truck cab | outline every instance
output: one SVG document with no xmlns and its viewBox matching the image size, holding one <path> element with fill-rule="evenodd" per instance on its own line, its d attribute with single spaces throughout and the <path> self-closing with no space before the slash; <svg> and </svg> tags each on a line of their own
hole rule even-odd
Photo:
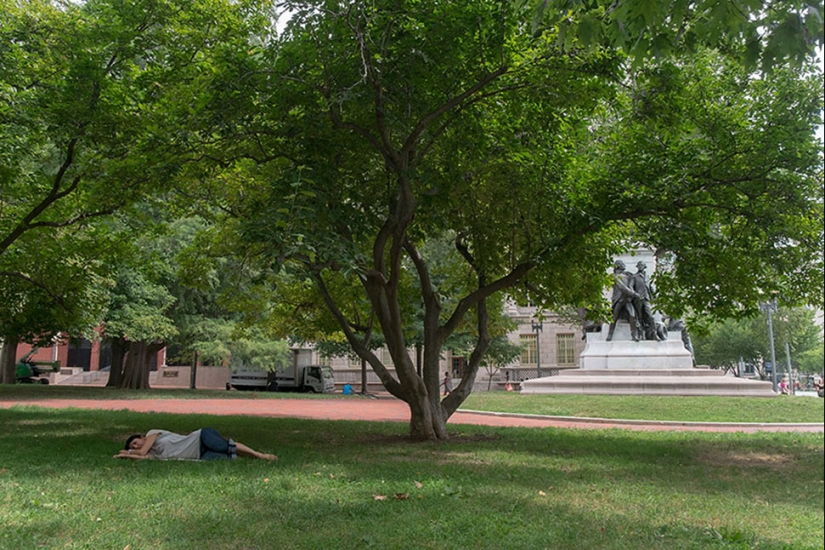
<svg viewBox="0 0 825 550">
<path fill-rule="evenodd" d="M 317 393 L 332 393 L 334 390 L 334 376 L 331 368 L 327 366 L 315 365 L 307 365 L 290 367 L 276 371 L 275 381 L 279 391 L 299 391 Z"/>
</svg>

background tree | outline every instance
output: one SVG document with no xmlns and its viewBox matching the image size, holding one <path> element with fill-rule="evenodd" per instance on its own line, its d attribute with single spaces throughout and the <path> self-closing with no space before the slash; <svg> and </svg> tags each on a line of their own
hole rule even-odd
<svg viewBox="0 0 825 550">
<path fill-rule="evenodd" d="M 30 234 L 20 240 L 15 248 L 16 258 L 6 258 L 5 266 L 10 269 L 5 273 L 0 286 L 0 337 L 2 341 L 0 360 L 2 383 L 14 383 L 18 343 L 24 342 L 36 345 L 49 345 L 67 335 L 91 336 L 107 306 L 108 290 L 112 283 L 104 267 L 111 259 L 101 238 L 73 228 L 58 238 L 37 238 L 35 243 Z"/>
<path fill-rule="evenodd" d="M 174 258 L 180 247 L 178 236 L 168 228 L 147 205 L 138 205 L 134 210 L 136 215 L 130 218 L 124 215 L 119 218 L 124 222 L 119 231 L 129 249 L 121 258 L 115 274 L 116 283 L 110 294 L 110 306 L 103 319 L 102 335 L 110 341 L 112 348 L 112 362 L 107 386 L 136 389 L 148 389 L 151 366 L 156 355 L 178 331 L 169 314 L 176 300 L 169 289 L 175 277 Z"/>
<path fill-rule="evenodd" d="M 0 52 L 0 287 L 6 286 L 9 298 L 18 301 L 9 308 L 36 308 L 42 311 L 27 311 L 28 318 L 46 318 L 49 310 L 63 309 L 58 325 L 43 322 L 30 325 L 16 312 L 12 324 L 30 327 L 5 332 L 9 346 L 13 345 L 11 333 L 34 334 L 48 324 L 51 330 L 84 330 L 91 312 L 65 306 L 91 294 L 90 285 L 98 285 L 88 249 L 107 247 L 105 242 L 92 242 L 98 230 L 89 230 L 82 239 L 72 228 L 82 228 L 151 193 L 164 189 L 171 177 L 192 154 L 192 148 L 179 138 L 180 116 L 190 120 L 199 109 L 198 94 L 180 94 L 182 82 L 189 86 L 211 56 L 208 44 L 239 33 L 247 16 L 254 19 L 252 4 L 220 1 L 204 3 L 152 0 L 133 2 L 92 0 L 80 3 L 0 0 Z M 86 246 L 85 255 L 76 254 L 74 239 Z M 9 382 L 9 369 L 5 367 L 2 379 Z M 70 278 L 71 284 L 58 278 L 58 274 Z M 66 316 L 71 308 L 76 319 Z"/>
<path fill-rule="evenodd" d="M 796 356 L 796 365 L 799 371 L 803 373 L 823 376 L 823 365 L 825 365 L 825 344 L 821 338 L 819 344 L 815 347 L 809 350 L 804 351 Z"/>
<path fill-rule="evenodd" d="M 711 324 L 707 330 L 694 335 L 693 340 L 697 363 L 737 373 L 740 360 L 753 365 L 762 380 L 768 377 L 766 362 L 770 361 L 770 338 L 765 313 L 742 319 L 729 319 Z M 777 362 L 787 368 L 784 350 L 785 342 L 790 345 L 791 357 L 793 368 L 804 372 L 815 373 L 822 371 L 822 366 L 810 361 L 821 352 L 823 339 L 822 328 L 815 322 L 815 312 L 808 307 L 783 308 L 773 316 L 774 335 Z"/>
<path fill-rule="evenodd" d="M 169 254 L 173 272 L 167 287 L 176 300 L 169 314 L 178 331 L 168 342 L 167 361 L 178 361 L 178 365 L 191 361 L 193 385 L 198 363 L 236 368 L 246 364 L 272 371 L 292 363 L 293 357 L 287 341 L 269 324 L 279 316 L 267 305 L 271 303 L 270 294 L 262 291 L 261 284 L 249 270 L 231 254 L 231 243 L 210 241 L 215 235 L 207 219 L 191 213 L 193 206 L 186 197 L 177 197 L 176 202 L 186 203 L 179 212 L 179 217 L 169 222 L 170 234 L 163 248 Z"/>
<path fill-rule="evenodd" d="M 611 10 L 597 1 L 569 12 L 571 20 L 550 14 L 550 2 L 531 35 L 521 3 L 477 1 L 462 4 L 289 2 L 294 13 L 284 36 L 269 48 L 250 50 L 243 77 L 230 82 L 221 95 L 247 98 L 234 107 L 235 133 L 247 136 L 209 149 L 220 182 L 232 181 L 224 197 L 244 251 L 261 270 L 287 270 L 313 284 L 357 355 L 369 363 L 389 391 L 410 405 L 413 437 L 445 438 L 445 422 L 470 393 L 478 367 L 490 344 L 488 300 L 499 292 L 530 298 L 542 307 L 599 302 L 611 257 L 634 239 L 666 253 L 670 268 L 657 288 L 670 308 L 725 314 L 738 302 L 753 308 L 761 293 L 779 290 L 790 299 L 821 301 L 822 290 L 810 275 L 822 272 L 822 199 L 816 176 L 822 160 L 812 133 L 821 109 L 821 80 L 781 67 L 757 79 L 723 56 L 704 49 L 695 62 L 678 58 L 647 63 L 652 47 L 639 50 L 623 36 L 602 32 L 586 38 L 587 19 L 603 14 L 607 27 L 657 32 L 672 45 L 661 54 L 680 51 L 682 38 L 723 45 L 737 55 L 746 54 L 748 18 L 728 34 L 724 17 L 697 25 L 709 4 L 668 3 Z M 442 401 L 438 393 L 440 350 L 469 317 L 478 336 L 459 386 Z M 439 274 L 422 248 L 433 239 L 451 240 L 472 290 L 461 295 L 446 293 L 436 284 Z M 392 376 L 359 334 L 351 298 L 359 286 L 391 354 L 397 376 Z M 409 355 L 405 321 L 412 311 L 423 311 L 423 371 L 420 377 Z M 622 62 L 629 49 L 638 70 Z M 718 259 L 734 271 L 720 277 Z"/>
<path fill-rule="evenodd" d="M 513 363 L 521 354 L 523 350 L 523 346 L 515 344 L 509 340 L 506 336 L 498 336 L 491 339 L 490 346 L 482 361 L 482 365 L 486 370 L 488 377 L 488 381 L 487 390 L 491 390 L 493 378 L 501 369 Z"/>
</svg>

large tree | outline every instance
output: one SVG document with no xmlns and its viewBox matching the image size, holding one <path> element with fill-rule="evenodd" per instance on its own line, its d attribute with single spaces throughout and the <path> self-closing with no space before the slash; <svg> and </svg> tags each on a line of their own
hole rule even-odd
<svg viewBox="0 0 825 550">
<path fill-rule="evenodd" d="M 104 232 L 91 226 L 119 209 L 165 187 L 182 162 L 191 157 L 192 147 L 179 138 L 178 128 L 198 111 L 200 96 L 179 92 L 183 83 L 188 91 L 209 62 L 213 44 L 231 40 L 233 35 L 244 35 L 245 16 L 255 20 L 246 3 L 217 0 L 213 2 L 88 0 L 83 2 L 0 0 L 0 227 L 0 284 L 11 303 L 4 304 L 2 313 L 11 316 L 0 329 L 10 347 L 16 338 L 47 338 L 50 332 L 86 329 L 89 316 L 101 306 L 80 298 L 92 295 L 104 271 L 95 249 L 108 247 Z M 47 323 L 49 311 L 59 311 L 60 316 Z M 10 380 L 7 367 L 2 380 Z"/>
<path fill-rule="evenodd" d="M 780 290 L 792 300 L 822 301 L 820 285 L 810 276 L 822 270 L 822 196 L 816 178 L 822 159 L 812 133 L 822 107 L 819 79 L 778 65 L 786 53 L 801 58 L 821 34 L 790 33 L 801 20 L 817 31 L 816 6 L 797 8 L 794 2 L 749 3 L 731 11 L 719 3 L 543 2 L 528 8 L 521 2 L 476 0 L 468 2 L 288 2 L 292 15 L 285 34 L 269 46 L 252 46 L 242 64 L 226 65 L 212 101 L 222 106 L 222 126 L 207 130 L 216 140 L 203 154 L 220 162 L 213 169 L 239 250 L 261 270 L 286 271 L 313 284 L 357 355 L 369 363 L 389 392 L 409 404 L 413 437 L 446 438 L 446 421 L 470 393 L 478 367 L 490 344 L 488 301 L 502 291 L 550 307 L 599 301 L 611 257 L 633 240 L 659 249 L 670 265 L 659 298 L 673 309 L 726 313 L 739 301 L 751 308 L 762 294 Z M 440 351 L 469 316 L 474 320 L 476 341 L 461 382 L 447 398 L 438 397 Z M 448 287 L 424 248 L 432 239 L 450 239 L 472 284 Z M 392 356 L 395 377 L 370 349 L 364 318 L 374 319 Z M 408 352 L 409 315 L 422 316 L 423 370 L 420 376 Z M 754 77 L 742 68 L 739 59 L 759 60 L 776 70 Z M 725 258 L 732 275 L 717 272 L 718 259 Z M 775 36 L 799 37 L 779 45 Z M 673 52 L 697 51 L 694 59 Z M 752 262 L 754 246 L 763 257 Z"/>
<path fill-rule="evenodd" d="M 106 246 L 107 237 L 74 227 L 62 229 L 51 235 L 26 235 L 17 241 L 13 254 L 8 255 L 2 263 L 6 271 L 0 274 L 0 338 L 3 342 L 0 357 L 0 382 L 14 384 L 18 342 L 25 342 L 36 345 L 49 345 L 67 335 L 91 336 L 107 304 L 107 290 L 110 284 L 106 268 L 112 257 L 113 246 Z"/>
</svg>

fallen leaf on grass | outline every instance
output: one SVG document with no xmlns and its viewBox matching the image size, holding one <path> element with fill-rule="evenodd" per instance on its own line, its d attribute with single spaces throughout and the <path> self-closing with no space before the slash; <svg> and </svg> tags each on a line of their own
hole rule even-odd
<svg viewBox="0 0 825 550">
<path fill-rule="evenodd" d="M 396 493 L 394 496 L 395 500 L 405 500 L 409 499 L 409 494 L 407 493 Z"/>
<path fill-rule="evenodd" d="M 538 495 L 539 494 L 541 496 L 548 496 L 546 495 L 548 494 L 543 491 L 539 491 Z"/>
<path fill-rule="evenodd" d="M 376 494 L 378 495 L 373 495 L 373 499 L 376 501 L 383 501 L 387 499 L 387 496 L 382 494 Z"/>
<path fill-rule="evenodd" d="M 414 481 L 415 486 L 420 489 L 423 488 L 423 484 L 422 483 L 418 481 Z"/>
</svg>

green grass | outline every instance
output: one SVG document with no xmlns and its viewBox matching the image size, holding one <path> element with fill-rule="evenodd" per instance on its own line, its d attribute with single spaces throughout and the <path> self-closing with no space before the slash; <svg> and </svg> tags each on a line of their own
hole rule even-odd
<svg viewBox="0 0 825 550">
<path fill-rule="evenodd" d="M 561 395 L 523 395 L 513 392 L 480 392 L 471 395 L 463 404 L 461 409 L 557 416 L 591 417 L 615 419 L 635 419 L 704 422 L 734 422 L 777 423 L 822 422 L 825 417 L 824 399 L 800 396 L 781 396 L 773 398 L 704 396 L 698 397 L 660 396 Z"/>
<path fill-rule="evenodd" d="M 405 424 L 133 413 L 126 411 L 56 410 L 19 406 L 0 411 L 0 548 L 177 549 L 325 549 L 575 549 L 823 548 L 823 434 L 770 433 L 742 434 L 501 428 L 450 425 L 452 440 L 442 443 L 410 443 Z M 156 427 L 185 432 L 207 424 L 251 446 L 280 455 L 277 463 L 249 460 L 215 463 L 112 460 L 127 434 Z"/>
</svg>

